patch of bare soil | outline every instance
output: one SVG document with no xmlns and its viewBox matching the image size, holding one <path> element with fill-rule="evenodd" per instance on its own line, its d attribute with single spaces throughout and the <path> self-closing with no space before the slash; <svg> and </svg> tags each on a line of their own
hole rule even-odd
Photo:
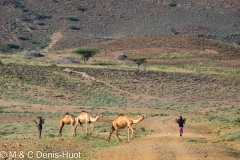
<svg viewBox="0 0 240 160">
<path fill-rule="evenodd" d="M 62 38 L 63 38 L 63 34 L 62 31 L 59 31 L 57 32 L 51 35 L 53 36 L 49 37 L 51 38 L 51 43 L 48 45 L 49 46 L 44 49 L 46 51 L 51 50 L 58 41 Z"/>
<path fill-rule="evenodd" d="M 96 149 L 96 159 L 101 160 L 111 159 L 112 160 L 127 160 L 131 159 L 135 160 L 144 160 L 146 159 L 157 160 L 161 159 L 166 160 L 171 160 L 175 159 L 180 160 L 205 159 L 218 159 L 220 160 L 231 159 L 235 160 L 235 157 L 240 154 L 239 152 L 228 152 L 222 146 L 209 143 L 213 137 L 211 135 L 201 134 L 195 132 L 195 128 L 190 126 L 186 123 L 183 136 L 179 137 L 178 126 L 174 121 L 174 117 L 164 117 L 160 118 L 158 117 L 154 117 L 143 121 L 142 123 L 147 125 L 149 130 L 154 130 L 151 135 L 144 138 L 138 139 L 134 139 L 129 143 L 123 143 L 122 145 L 105 148 Z"/>
</svg>

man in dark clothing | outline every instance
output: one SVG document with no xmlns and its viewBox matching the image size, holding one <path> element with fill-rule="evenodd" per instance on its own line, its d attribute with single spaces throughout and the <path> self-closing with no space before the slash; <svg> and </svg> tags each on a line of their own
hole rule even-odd
<svg viewBox="0 0 240 160">
<path fill-rule="evenodd" d="M 184 117 L 183 119 L 181 115 L 179 119 L 176 119 L 176 121 L 179 125 L 180 136 L 182 136 L 183 132 L 183 130 L 184 124 L 186 120 Z"/>
<path fill-rule="evenodd" d="M 34 120 L 35 123 L 38 124 L 39 138 L 41 138 L 42 126 L 44 123 L 44 119 L 41 118 L 43 117 L 38 117 L 38 121 Z"/>
</svg>

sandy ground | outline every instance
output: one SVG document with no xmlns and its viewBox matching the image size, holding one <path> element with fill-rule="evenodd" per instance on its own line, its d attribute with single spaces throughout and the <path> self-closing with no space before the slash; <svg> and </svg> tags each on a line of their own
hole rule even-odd
<svg viewBox="0 0 240 160">
<path fill-rule="evenodd" d="M 177 124 L 174 121 L 174 117 L 155 117 L 145 120 L 143 123 L 148 125 L 148 129 L 152 129 L 155 131 L 150 135 L 140 139 L 134 139 L 127 143 L 117 146 L 112 146 L 114 147 L 96 149 L 96 160 L 104 160 L 108 159 L 115 160 L 147 160 L 145 159 L 154 160 L 196 160 L 200 160 L 204 159 L 209 160 L 216 160 L 234 159 L 234 160 L 238 157 L 240 152 L 232 153 L 231 154 L 226 151 L 226 149 L 218 145 L 207 142 L 212 138 L 211 135 L 199 134 L 195 133 L 196 130 L 193 128 L 188 126 L 187 121 L 184 129 L 184 133 L 182 137 L 180 137 Z M 196 140 L 196 143 L 190 141 L 192 140 Z M 117 138 L 114 134 L 112 138 Z"/>
</svg>

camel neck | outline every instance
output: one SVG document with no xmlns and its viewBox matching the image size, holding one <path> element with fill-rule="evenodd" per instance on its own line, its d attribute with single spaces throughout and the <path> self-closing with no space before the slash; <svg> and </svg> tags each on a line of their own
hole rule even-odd
<svg viewBox="0 0 240 160">
<path fill-rule="evenodd" d="M 97 116 L 94 118 L 90 116 L 90 121 L 92 122 L 96 122 L 99 118 L 99 116 Z"/>
<path fill-rule="evenodd" d="M 141 117 L 137 119 L 136 120 L 132 119 L 133 124 L 139 123 L 139 122 L 143 120 L 143 118 Z"/>
</svg>

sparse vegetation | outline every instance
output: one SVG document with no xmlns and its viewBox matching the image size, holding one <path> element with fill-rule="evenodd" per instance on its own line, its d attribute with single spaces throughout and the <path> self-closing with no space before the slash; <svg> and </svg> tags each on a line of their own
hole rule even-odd
<svg viewBox="0 0 240 160">
<path fill-rule="evenodd" d="M 19 34 L 18 39 L 23 40 L 28 40 L 30 39 L 26 36 L 24 35 L 20 35 Z"/>
<path fill-rule="evenodd" d="M 69 29 L 75 30 L 79 30 L 81 29 L 77 26 L 75 25 L 71 25 L 70 24 Z"/>
<path fill-rule="evenodd" d="M 39 20 L 36 24 L 40 26 L 46 25 L 45 24 L 45 23 L 40 21 Z"/>
<path fill-rule="evenodd" d="M 167 4 L 171 7 L 173 7 L 177 6 L 177 4 L 173 2 L 169 2 L 169 4 Z"/>
<path fill-rule="evenodd" d="M 147 58 L 129 58 L 127 59 L 136 63 L 138 67 L 137 69 L 139 70 L 140 65 L 144 63 L 146 63 Z"/>
<path fill-rule="evenodd" d="M 99 53 L 99 49 L 93 48 L 80 48 L 76 50 L 71 51 L 74 53 L 76 53 L 82 56 L 82 59 L 85 64 L 89 59 L 90 58 L 94 56 L 98 51 Z"/>
<path fill-rule="evenodd" d="M 34 13 L 34 17 L 35 16 L 37 20 L 43 20 L 47 18 L 50 18 L 50 16 L 46 16 L 44 12 L 42 11 L 35 11 Z"/>
<path fill-rule="evenodd" d="M 191 56 L 191 55 L 188 54 L 190 53 L 178 53 L 174 52 L 176 53 L 162 53 L 152 59 L 163 59 L 161 60 L 170 59 L 185 58 L 187 58 Z"/>
<path fill-rule="evenodd" d="M 240 46 L 240 40 L 239 40 L 235 43 L 238 43 L 236 44 Z"/>
<path fill-rule="evenodd" d="M 203 33 L 197 33 L 196 36 L 199 37 L 203 37 Z"/>
<path fill-rule="evenodd" d="M 19 49 L 20 47 L 20 46 L 14 43 L 9 43 L 11 42 L 3 44 L 8 48 L 11 49 Z"/>
<path fill-rule="evenodd" d="M 23 6 L 18 0 L 13 0 L 13 2 L 12 3 L 15 8 L 18 8 L 23 9 L 24 8 L 24 4 Z"/>
<path fill-rule="evenodd" d="M 198 143 L 198 141 L 193 139 L 191 139 L 187 142 L 194 143 Z"/>
<path fill-rule="evenodd" d="M 66 16 L 66 20 L 67 19 L 71 21 L 79 21 L 79 19 L 77 17 L 73 16 Z"/>
<path fill-rule="evenodd" d="M 36 43 L 39 48 L 43 49 L 48 46 L 51 41 L 51 39 L 49 38 L 44 38 L 46 39 L 42 42 L 38 42 Z"/>
<path fill-rule="evenodd" d="M 57 0 L 47 1 L 28 1 L 18 0 L 15 8 L 13 4 L 14 0 L 9 1 L 5 0 L 0 2 L 3 13 L 1 28 L 0 49 L 6 53 L 0 55 L 0 119 L 3 123 L 0 127 L 0 145 L 5 151 L 15 150 L 19 151 L 40 150 L 46 152 L 53 151 L 57 152 L 65 150 L 72 152 L 81 151 L 83 159 L 107 159 L 111 157 L 113 152 L 116 159 L 137 159 L 136 156 L 147 159 L 169 159 L 182 156 L 181 148 L 188 148 L 184 154 L 186 158 L 194 155 L 198 158 L 216 159 L 220 158 L 225 159 L 239 157 L 239 143 L 240 111 L 239 107 L 240 101 L 239 49 L 237 25 L 238 19 L 234 16 L 237 10 L 237 4 L 234 13 L 231 5 L 225 3 L 219 7 L 215 0 L 208 7 L 203 3 L 196 5 L 194 1 L 172 1 L 173 5 L 165 1 L 141 1 L 137 3 L 130 1 L 108 3 L 107 1 L 97 1 L 93 3 L 89 1 L 61 1 Z M 96 124 L 94 134 L 86 137 L 77 127 L 77 137 L 70 137 L 70 126 L 65 127 L 65 135 L 61 138 L 56 136 L 59 125 L 59 119 L 67 112 L 77 116 L 82 110 L 89 111 L 92 115 L 103 114 L 104 118 Z M 126 130 L 119 130 L 119 135 L 124 141 L 119 143 L 115 134 L 111 142 L 107 142 L 109 133 L 111 129 L 110 124 L 119 114 L 136 116 L 145 115 L 149 118 L 141 124 L 134 124 L 134 138 L 141 138 L 127 143 L 127 137 Z M 37 140 L 37 126 L 31 121 L 40 115 L 47 119 L 43 131 L 43 139 Z M 146 57 L 147 60 L 143 67 L 130 60 L 120 61 L 113 58 L 122 53 L 130 57 Z M 181 138 L 178 133 L 178 124 L 173 120 L 180 115 L 187 117 L 186 131 Z M 44 57 L 40 58 L 26 56 L 30 51 L 43 49 L 51 43 L 50 34 L 53 41 L 58 41 L 48 50 L 42 50 Z M 208 39 L 220 39 L 235 44 L 231 45 Z M 136 64 L 143 68 L 143 72 L 136 72 Z M 82 46 L 72 52 L 68 48 L 73 48 Z M 60 57 L 71 62 L 59 61 Z M 66 15 L 72 15 L 73 19 L 67 19 Z M 116 152 L 114 145 L 119 145 Z M 183 12 L 186 17 L 181 19 Z M 125 23 L 130 20 L 135 23 Z M 160 19 L 155 15 L 161 15 Z M 6 42 L 12 42 L 9 46 Z M 82 57 L 83 63 L 79 63 Z M 151 150 L 156 152 L 147 153 Z M 87 53 L 91 54 L 84 57 Z M 212 9 L 214 4 L 214 13 Z M 228 8 L 222 7 L 228 5 Z"/>
<path fill-rule="evenodd" d="M 79 3 L 74 3 L 73 6 L 80 11 L 83 11 L 88 10 L 86 8 L 82 7 L 83 6 Z"/>
<path fill-rule="evenodd" d="M 140 129 L 142 131 L 146 131 L 145 127 L 141 126 Z"/>
</svg>

